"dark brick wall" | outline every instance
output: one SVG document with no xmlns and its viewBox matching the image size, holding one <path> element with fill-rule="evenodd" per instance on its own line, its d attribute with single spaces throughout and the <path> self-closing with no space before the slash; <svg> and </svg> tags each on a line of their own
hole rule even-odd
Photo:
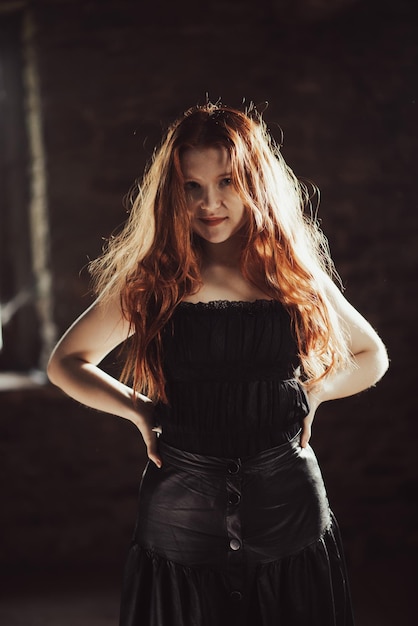
<svg viewBox="0 0 418 626">
<path fill-rule="evenodd" d="M 126 218 L 122 198 L 141 171 L 165 124 L 187 107 L 209 97 L 237 106 L 242 100 L 269 101 L 265 116 L 274 133 L 284 130 L 284 155 L 298 175 L 312 180 L 321 188 L 320 215 L 349 299 L 371 321 L 386 342 L 392 362 L 390 371 L 378 387 L 360 396 L 323 406 L 318 413 L 313 441 L 345 539 L 348 560 L 356 581 L 368 577 L 367 594 L 379 604 L 381 584 L 396 586 L 397 600 L 387 595 L 383 607 L 407 605 L 403 595 L 411 582 L 418 540 L 416 505 L 417 478 L 414 346 L 417 338 L 416 255 L 417 222 L 415 180 L 417 42 L 412 1 L 281 2 L 275 1 L 155 2 L 151 6 L 130 0 L 36 0 L 31 3 L 39 57 L 48 173 L 48 186 L 56 321 L 61 331 L 89 304 L 87 271 L 78 272 L 98 253 L 104 238 Z M 0 453 L 6 470 L 3 564 L 18 567 L 121 563 L 133 522 L 138 481 L 143 462 L 143 448 L 131 424 L 83 409 L 53 389 L 0 394 L 3 434 Z M 358 598 L 367 588 L 357 583 Z"/>
</svg>

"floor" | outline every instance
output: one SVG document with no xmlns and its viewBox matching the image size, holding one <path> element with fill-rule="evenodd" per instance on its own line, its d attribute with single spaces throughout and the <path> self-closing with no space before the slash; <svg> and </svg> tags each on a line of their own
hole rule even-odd
<svg viewBox="0 0 418 626">
<path fill-rule="evenodd" d="M 58 574 L 55 580 L 44 576 L 27 578 L 19 590 L 16 581 L 4 591 L 0 601 L 0 626 L 117 626 L 119 609 L 119 592 L 118 585 L 107 580 L 98 580 L 94 573 L 90 573 L 77 580 L 73 577 L 65 577 Z"/>
<path fill-rule="evenodd" d="M 103 594 L 102 592 L 93 593 L 90 591 L 85 593 L 71 594 L 58 594 L 52 597 L 48 595 L 42 595 L 36 596 L 26 595 L 17 601 L 13 599 L 5 600 L 0 609 L 0 622 L 2 626 L 117 626 L 118 620 L 118 596 L 117 592 Z"/>
</svg>

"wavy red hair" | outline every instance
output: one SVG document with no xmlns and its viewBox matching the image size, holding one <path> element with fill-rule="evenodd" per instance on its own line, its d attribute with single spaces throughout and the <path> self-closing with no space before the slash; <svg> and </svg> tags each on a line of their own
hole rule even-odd
<svg viewBox="0 0 418 626">
<path fill-rule="evenodd" d="M 187 148 L 216 147 L 226 148 L 231 159 L 232 179 L 248 213 L 241 256 L 241 269 L 244 276 L 259 287 L 269 297 L 281 301 L 289 311 L 299 349 L 302 376 L 308 388 L 333 371 L 348 364 L 350 357 L 343 329 L 327 298 L 323 279 L 324 273 L 335 274 L 325 238 L 315 221 L 306 210 L 309 200 L 307 191 L 284 161 L 279 147 L 268 132 L 264 121 L 254 108 L 242 111 L 230 107 L 210 103 L 192 108 L 170 126 L 160 146 L 155 152 L 133 202 L 129 218 L 122 232 L 110 240 L 102 256 L 90 265 L 96 291 L 103 300 L 118 294 L 121 300 L 122 309 L 134 332 L 123 373 L 123 380 L 133 377 L 133 388 L 155 400 L 167 401 L 162 363 L 162 330 L 183 298 L 198 291 L 201 285 L 199 240 L 193 237 L 186 201 L 181 165 L 181 155 Z"/>
</svg>

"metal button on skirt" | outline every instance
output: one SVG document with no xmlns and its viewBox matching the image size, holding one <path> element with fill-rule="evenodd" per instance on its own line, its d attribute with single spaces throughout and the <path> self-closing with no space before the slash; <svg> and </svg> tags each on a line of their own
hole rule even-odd
<svg viewBox="0 0 418 626">
<path fill-rule="evenodd" d="M 249 458 L 218 458 L 181 451 L 159 441 L 164 466 L 159 470 L 151 462 L 145 470 L 140 490 L 139 511 L 132 544 L 126 564 L 121 605 L 121 626 L 226 626 L 233 619 L 241 626 L 350 626 L 353 622 L 345 567 L 337 526 L 330 510 L 319 466 L 311 447 L 301 449 L 298 436 L 289 442 Z"/>
</svg>

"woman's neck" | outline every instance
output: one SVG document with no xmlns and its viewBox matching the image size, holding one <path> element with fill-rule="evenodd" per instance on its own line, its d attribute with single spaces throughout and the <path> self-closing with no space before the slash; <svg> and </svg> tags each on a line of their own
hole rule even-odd
<svg viewBox="0 0 418 626">
<path fill-rule="evenodd" d="M 202 256 L 201 273 L 202 285 L 198 292 L 187 297 L 186 300 L 193 302 L 207 302 L 213 300 L 238 300 L 251 301 L 269 297 L 254 284 L 246 279 L 242 274 L 240 264 L 240 258 L 242 247 L 242 239 L 232 238 L 227 241 L 219 244 L 214 244 L 204 241 L 201 246 Z"/>
<path fill-rule="evenodd" d="M 201 249 L 202 251 L 202 264 L 203 268 L 217 267 L 221 266 L 229 268 L 235 268 L 238 270 L 240 266 L 240 260 L 242 248 L 242 239 L 235 236 L 224 242 L 214 244 L 206 241 L 202 241 Z"/>
</svg>

